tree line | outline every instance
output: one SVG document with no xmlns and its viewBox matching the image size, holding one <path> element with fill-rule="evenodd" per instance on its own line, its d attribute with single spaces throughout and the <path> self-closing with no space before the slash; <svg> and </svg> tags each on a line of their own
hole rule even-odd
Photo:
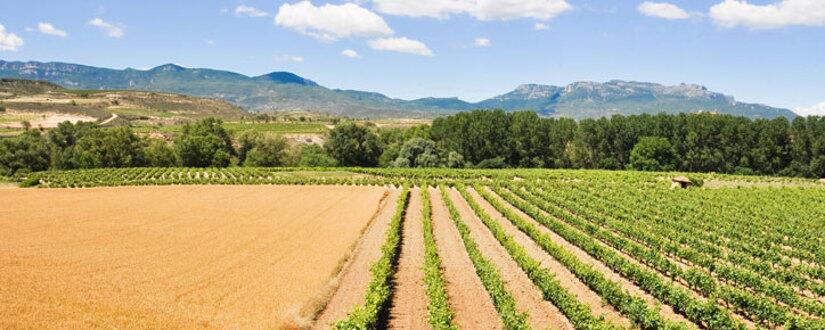
<svg viewBox="0 0 825 330">
<path fill-rule="evenodd" d="M 231 135 L 219 120 L 211 118 L 186 125 L 174 141 L 169 142 L 137 136 L 129 127 L 102 128 L 90 123 L 64 123 L 49 131 L 29 129 L 18 136 L 0 140 L 0 176 L 53 169 L 157 166 L 217 167 L 238 166 L 292 166 L 315 167 L 348 166 L 377 167 L 468 167 L 491 168 L 517 167 L 708 172 L 813 177 L 825 177 L 825 117 L 799 117 L 791 121 L 784 118 L 755 120 L 727 115 L 699 114 L 614 116 L 609 118 L 575 120 L 563 118 L 543 118 L 532 112 L 506 112 L 499 110 L 477 110 L 435 119 L 432 124 L 405 128 L 382 128 L 349 122 L 340 124 L 330 131 L 324 146 L 308 145 L 291 146 L 282 137 L 268 137 L 252 131 Z"/>
</svg>

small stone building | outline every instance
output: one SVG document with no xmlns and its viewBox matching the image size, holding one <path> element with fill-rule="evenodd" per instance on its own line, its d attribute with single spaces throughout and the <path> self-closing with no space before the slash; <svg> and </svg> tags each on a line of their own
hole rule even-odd
<svg viewBox="0 0 825 330">
<path fill-rule="evenodd" d="M 693 182 L 688 178 L 684 176 L 679 176 L 672 178 L 672 183 L 671 188 L 679 188 L 686 189 L 692 186 Z"/>
</svg>

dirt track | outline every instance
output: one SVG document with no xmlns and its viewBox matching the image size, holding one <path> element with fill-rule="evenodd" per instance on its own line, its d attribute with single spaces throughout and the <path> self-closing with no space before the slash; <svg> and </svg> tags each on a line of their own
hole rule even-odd
<svg viewBox="0 0 825 330">
<path fill-rule="evenodd" d="M 422 202 L 419 189 L 415 188 L 410 190 L 410 199 L 404 223 L 401 250 L 398 263 L 398 269 L 393 280 L 394 284 L 393 295 L 390 308 L 389 323 L 389 329 L 426 329 L 430 328 L 428 321 L 427 306 L 429 300 L 426 294 L 426 285 L 424 281 L 424 247 L 422 221 Z"/>
<path fill-rule="evenodd" d="M 0 328 L 18 327 L 23 324 L 32 328 L 190 328 L 201 327 L 220 328 L 277 327 L 290 320 L 323 292 L 334 272 L 373 214 L 386 189 L 380 187 L 257 186 L 162 186 L 80 189 L 0 190 L 0 223 Z"/>
<path fill-rule="evenodd" d="M 390 221 L 395 211 L 396 204 L 400 191 L 392 190 L 377 215 L 361 238 L 350 260 L 341 273 L 337 283 L 337 288 L 324 309 L 319 315 L 313 326 L 317 329 L 329 329 L 329 326 L 342 319 L 357 306 L 363 304 L 365 300 L 365 295 L 371 276 L 370 268 L 371 264 L 380 258 L 382 246 L 385 240 Z"/>
<path fill-rule="evenodd" d="M 429 188 L 432 204 L 433 231 L 437 246 L 438 253 L 442 260 L 447 293 L 450 306 L 455 315 L 453 322 L 461 328 L 474 329 L 502 329 L 502 321 L 482 283 L 466 251 L 459 233 L 452 221 L 438 189 Z"/>
<path fill-rule="evenodd" d="M 495 265 L 505 283 L 505 287 L 515 300 L 517 308 L 521 311 L 527 312 L 529 325 L 535 329 L 573 329 L 572 325 L 562 313 L 551 303 L 545 300 L 541 292 L 510 256 L 506 249 L 502 246 L 476 215 L 457 190 L 451 188 L 450 193 L 454 204 L 461 215 L 462 220 L 470 228 L 473 239 L 478 245 L 483 255 Z"/>
</svg>

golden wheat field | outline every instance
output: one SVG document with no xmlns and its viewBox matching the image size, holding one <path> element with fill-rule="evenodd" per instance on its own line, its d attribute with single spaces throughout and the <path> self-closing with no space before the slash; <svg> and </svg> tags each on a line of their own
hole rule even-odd
<svg viewBox="0 0 825 330">
<path fill-rule="evenodd" d="M 2 229 L 0 233 L 0 329 L 24 325 L 33 328 L 79 328 L 96 327 L 119 328 L 221 328 L 278 327 L 287 322 L 299 322 L 331 288 L 331 279 L 386 198 L 387 189 L 382 187 L 312 186 L 158 186 L 81 189 L 0 190 Z"/>
</svg>

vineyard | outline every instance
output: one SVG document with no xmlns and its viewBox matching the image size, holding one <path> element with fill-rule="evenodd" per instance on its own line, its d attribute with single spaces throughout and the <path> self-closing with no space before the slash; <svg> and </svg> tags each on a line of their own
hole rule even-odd
<svg viewBox="0 0 825 330">
<path fill-rule="evenodd" d="M 305 322 L 281 320 L 297 327 L 355 329 L 393 328 L 584 329 L 825 329 L 825 184 L 814 180 L 702 174 L 689 174 L 694 186 L 685 190 L 671 188 L 672 173 L 559 170 L 482 170 L 325 168 L 303 169 L 275 168 L 131 168 L 42 172 L 18 179 L 21 186 L 47 188 L 80 188 L 124 186 L 251 185 L 334 187 L 349 186 L 385 189 L 389 194 L 381 214 L 370 222 L 343 261 L 334 289 L 316 309 L 302 311 Z M 256 295 L 256 299 L 283 300 L 289 297 Z M 87 189 L 47 189 L 43 191 L 83 191 Z M 0 314 L 9 307 L 0 302 Z"/>
</svg>

